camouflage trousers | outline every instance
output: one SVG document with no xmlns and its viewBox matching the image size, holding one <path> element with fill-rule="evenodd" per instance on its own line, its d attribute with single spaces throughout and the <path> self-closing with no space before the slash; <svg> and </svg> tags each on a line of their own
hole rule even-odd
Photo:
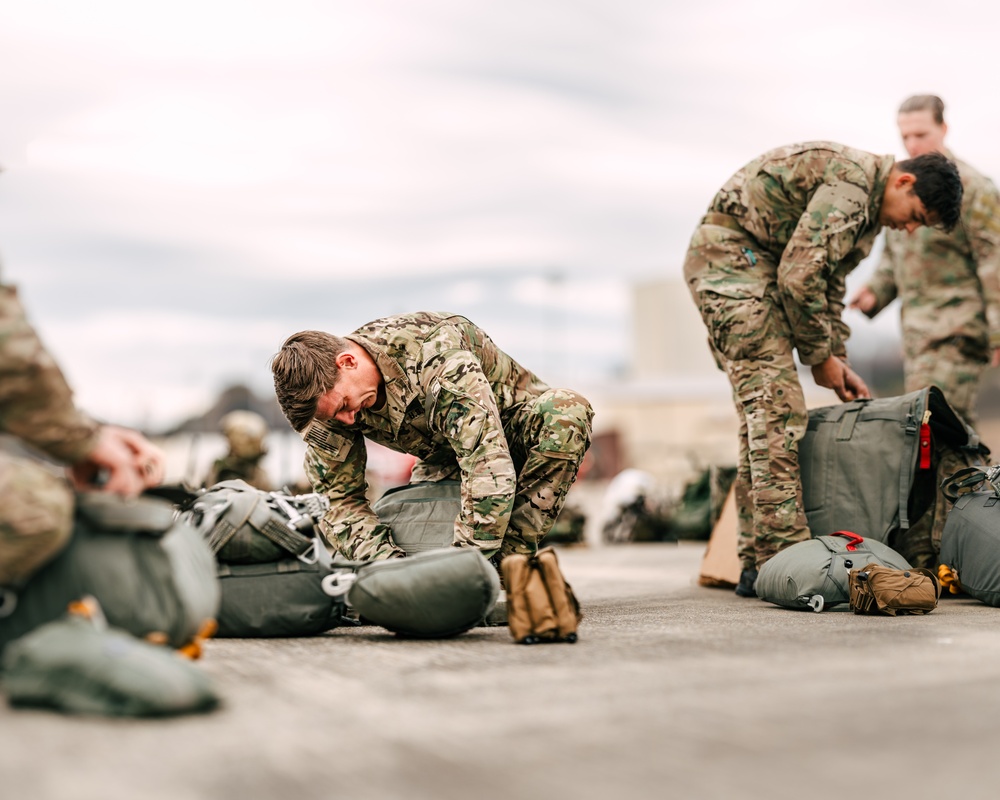
<svg viewBox="0 0 1000 800">
<path fill-rule="evenodd" d="M 915 391 L 930 385 L 936 385 L 942 390 L 950 406 L 970 425 L 975 427 L 978 419 L 977 411 L 980 381 L 987 367 L 988 356 L 985 350 L 979 353 L 979 348 L 971 347 L 961 340 L 950 340 L 937 343 L 921 352 L 907 355 L 904 365 L 905 392 Z"/>
<path fill-rule="evenodd" d="M 593 409 L 584 397 L 568 389 L 549 389 L 530 402 L 521 405 L 503 425 L 508 447 L 517 475 L 516 492 L 506 533 L 501 541 L 474 539 L 467 544 L 481 548 L 485 556 L 490 557 L 499 552 L 501 559 L 513 553 L 535 553 L 538 543 L 553 527 L 577 474 L 590 443 Z M 456 480 L 461 477 L 457 463 L 440 465 L 418 461 L 413 468 L 410 481 Z M 463 484 L 463 508 L 472 503 Z"/>
<path fill-rule="evenodd" d="M 811 538 L 803 504 L 798 455 L 799 443 L 805 433 L 808 417 L 803 393 L 797 373 L 789 324 L 771 285 L 717 285 L 718 291 L 704 289 L 714 281 L 713 267 L 719 265 L 728 273 L 733 265 L 745 263 L 743 247 L 755 245 L 710 225 L 711 230 L 701 237 L 702 228 L 695 235 L 685 261 L 685 276 L 709 334 L 709 343 L 718 364 L 728 376 L 739 421 L 739 460 L 734 488 L 738 511 L 739 553 L 744 568 L 757 568 L 784 547 Z M 761 272 L 768 268 L 776 272 L 776 265 L 761 264 Z M 762 263 L 768 257 L 761 252 L 757 257 Z"/>
<path fill-rule="evenodd" d="M 67 482 L 42 465 L 26 460 L 0 455 L 0 552 L 0 586 L 16 587 L 22 585 L 41 567 L 55 556 L 68 542 L 72 531 L 74 496 Z"/>
</svg>

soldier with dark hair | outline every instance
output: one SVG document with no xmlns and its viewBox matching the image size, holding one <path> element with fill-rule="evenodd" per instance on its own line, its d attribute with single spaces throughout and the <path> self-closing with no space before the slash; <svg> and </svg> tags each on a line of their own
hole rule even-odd
<svg viewBox="0 0 1000 800">
<path fill-rule="evenodd" d="M 303 331 L 288 338 L 271 362 L 278 402 L 293 428 L 301 432 L 308 446 L 304 469 L 316 491 L 324 493 L 332 503 L 320 526 L 330 546 L 352 559 L 373 559 L 404 555 L 392 542 L 390 529 L 373 514 L 366 497 L 366 438 L 418 458 L 411 475 L 412 482 L 462 479 L 462 512 L 455 524 L 454 545 L 476 547 L 497 563 L 509 553 L 534 553 L 539 540 L 552 528 L 589 445 L 593 411 L 586 399 L 571 390 L 551 388 L 497 347 L 486 333 L 464 317 L 444 313 L 422 312 L 383 318 L 367 324 L 344 338 L 317 331 Z"/>
<path fill-rule="evenodd" d="M 934 384 L 943 390 L 950 404 L 969 424 L 976 425 L 979 384 L 987 366 L 1000 364 L 1000 195 L 992 181 L 963 161 L 955 159 L 943 143 L 948 127 L 944 120 L 944 102 L 935 95 L 920 95 L 908 98 L 899 108 L 897 121 L 906 151 L 912 158 L 927 153 L 941 154 L 955 161 L 964 188 L 960 223 L 950 232 L 929 227 L 916 232 L 887 231 L 882 258 L 871 280 L 853 296 L 850 304 L 872 318 L 897 297 L 901 300 L 905 392 L 910 392 Z"/>
<path fill-rule="evenodd" d="M 842 321 L 846 275 L 868 254 L 881 226 L 911 231 L 923 225 L 954 226 L 958 218 L 963 189 L 955 166 L 939 153 L 900 162 L 826 141 L 782 147 L 764 154 L 738 171 L 718 192 L 692 238 L 684 266 L 685 278 L 708 330 L 711 349 L 731 383 L 740 425 L 740 455 L 735 488 L 739 516 L 740 550 L 743 572 L 737 594 L 751 597 L 757 569 L 780 549 L 810 537 L 803 506 L 797 450 L 807 422 L 806 406 L 793 355 L 810 368 L 817 384 L 834 390 L 843 401 L 871 395 L 863 380 L 847 364 L 845 343 L 850 332 Z"/>
</svg>

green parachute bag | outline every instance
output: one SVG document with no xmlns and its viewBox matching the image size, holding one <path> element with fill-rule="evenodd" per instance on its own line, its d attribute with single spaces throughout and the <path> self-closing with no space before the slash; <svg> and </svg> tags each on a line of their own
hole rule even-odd
<svg viewBox="0 0 1000 800">
<path fill-rule="evenodd" d="M 218 563 L 216 568 L 221 593 L 217 637 L 224 638 L 302 637 L 320 634 L 345 622 L 346 605 L 342 595 L 332 596 L 323 591 L 323 580 L 333 573 L 330 555 L 318 532 L 318 523 L 329 506 L 327 499 L 319 494 L 292 495 L 260 490 L 241 480 L 219 482 L 182 505 L 180 517 L 202 535 Z"/>
<path fill-rule="evenodd" d="M 0 589 L 0 649 L 35 628 L 62 617 L 69 603 L 87 595 L 96 597 L 110 625 L 140 637 L 148 637 L 177 648 L 193 645 L 214 629 L 219 603 L 219 589 L 213 556 L 200 535 L 188 525 L 175 519 L 172 505 L 161 499 L 144 497 L 128 500 L 107 493 L 82 493 L 77 498 L 73 535 L 67 547 L 19 590 Z"/>
<path fill-rule="evenodd" d="M 809 410 L 808 427 L 799 447 L 804 510 L 813 536 L 827 535 L 842 529 L 866 532 L 866 537 L 889 545 L 915 566 L 934 566 L 950 504 L 938 487 L 942 480 L 960 468 L 981 465 L 989 452 L 973 429 L 964 423 L 948 404 L 940 388 L 932 386 L 902 396 L 859 400 Z"/>
<path fill-rule="evenodd" d="M 454 524 L 461 511 L 461 481 L 441 481 L 437 482 L 418 482 L 389 489 L 373 505 L 373 510 L 382 522 L 390 527 L 393 542 L 409 555 L 451 546 L 454 540 Z"/>
<path fill-rule="evenodd" d="M 760 569 L 755 585 L 756 594 L 762 599 L 787 608 L 812 610 L 818 612 L 839 604 L 848 603 L 850 596 L 850 572 L 873 563 L 896 569 L 910 569 L 911 565 L 899 554 L 883 543 L 846 531 L 839 531 L 831 535 L 821 536 L 786 547 L 764 563 Z"/>
<path fill-rule="evenodd" d="M 86 605 L 86 616 L 78 612 L 45 624 L 7 646 L 2 659 L 2 684 L 10 704 L 15 707 L 47 708 L 70 713 L 122 717 L 149 717 L 208 711 L 216 707 L 219 699 L 208 676 L 172 650 L 142 641 L 122 630 L 108 627 L 96 601 L 88 597 L 81 605 Z"/>
<path fill-rule="evenodd" d="M 348 603 L 365 619 L 400 635 L 423 638 L 443 638 L 457 635 L 483 623 L 497 602 L 500 589 L 499 575 L 494 567 L 475 548 L 440 548 L 412 556 L 369 563 L 357 567 L 356 577 L 346 585 Z M 328 579 L 328 585 L 336 585 L 337 575 Z"/>
</svg>

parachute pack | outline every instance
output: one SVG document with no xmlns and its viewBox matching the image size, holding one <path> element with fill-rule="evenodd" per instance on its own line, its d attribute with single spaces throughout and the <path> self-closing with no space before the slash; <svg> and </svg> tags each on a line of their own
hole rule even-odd
<svg viewBox="0 0 1000 800">
<path fill-rule="evenodd" d="M 213 631 L 220 597 L 213 556 L 199 532 L 183 521 L 175 520 L 173 506 L 162 500 L 146 497 L 128 500 L 106 493 L 84 493 L 77 496 L 73 536 L 65 549 L 35 575 L 20 591 L 0 590 L 0 651 L 11 641 L 64 615 L 68 604 L 88 595 L 97 599 L 109 624 L 133 635 L 177 648 L 198 649 L 200 640 Z"/>
<path fill-rule="evenodd" d="M 353 562 L 332 559 L 318 533 L 318 524 L 329 505 L 322 494 L 291 495 L 259 490 L 239 480 L 221 482 L 199 495 L 182 513 L 181 518 L 200 531 L 216 555 L 221 592 L 219 637 L 309 636 L 340 626 L 356 624 L 350 609 L 368 621 L 401 635 L 427 637 L 451 636 L 474 627 L 490 613 L 500 592 L 496 571 L 477 550 L 444 547 L 452 541 L 458 494 L 444 486 L 445 503 L 451 511 L 451 520 L 427 519 L 418 513 L 412 547 L 407 558 L 373 562 Z M 426 511 L 438 507 L 434 502 L 409 503 Z M 409 529 L 396 520 L 404 540 Z M 432 536 L 420 534 L 419 529 L 434 531 Z"/>
</svg>

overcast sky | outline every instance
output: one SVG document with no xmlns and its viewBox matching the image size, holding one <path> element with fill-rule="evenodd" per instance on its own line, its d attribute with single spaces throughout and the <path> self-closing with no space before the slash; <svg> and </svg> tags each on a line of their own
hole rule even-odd
<svg viewBox="0 0 1000 800">
<path fill-rule="evenodd" d="M 629 305 L 634 282 L 679 276 L 687 240 L 712 195 L 733 171 L 763 150 L 797 140 L 830 139 L 873 151 L 901 154 L 894 109 L 910 93 L 934 92 L 946 99 L 952 149 L 990 175 L 1000 176 L 996 59 L 1000 12 L 984 3 L 838 3 L 642 0 L 465 0 L 263 1 L 1 0 L 0 5 L 0 250 L 3 280 L 17 284 L 44 339 L 64 365 L 81 405 L 101 417 L 158 428 L 204 409 L 222 387 L 237 380 L 269 392 L 267 360 L 289 333 L 312 326 L 343 334 L 379 315 L 417 309 L 455 310 L 481 323 L 503 347 L 552 382 L 608 379 L 628 365 Z M 851 318 L 863 336 L 891 335 L 894 313 L 878 326 Z"/>
</svg>

